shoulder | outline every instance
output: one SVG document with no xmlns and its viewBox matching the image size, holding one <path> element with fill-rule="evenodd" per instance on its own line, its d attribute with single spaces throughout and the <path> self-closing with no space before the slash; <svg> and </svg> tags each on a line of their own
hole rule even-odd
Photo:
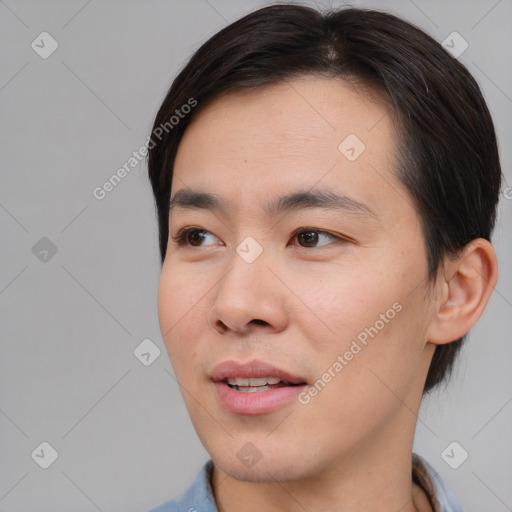
<svg viewBox="0 0 512 512">
<path fill-rule="evenodd" d="M 176 499 L 168 501 L 146 512 L 218 512 L 214 499 L 210 481 L 213 468 L 213 463 L 210 458 L 202 467 L 194 481 L 182 496 Z"/>
<path fill-rule="evenodd" d="M 419 455 L 414 452 L 412 456 L 413 470 L 413 481 L 423 489 L 429 498 L 431 502 L 435 512 L 463 512 L 462 508 L 453 494 L 446 486 L 438 472 L 424 459 Z"/>
</svg>

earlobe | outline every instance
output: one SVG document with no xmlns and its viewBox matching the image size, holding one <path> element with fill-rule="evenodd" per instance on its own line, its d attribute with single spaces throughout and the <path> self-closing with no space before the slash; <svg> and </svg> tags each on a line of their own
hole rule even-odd
<svg viewBox="0 0 512 512">
<path fill-rule="evenodd" d="M 434 344 L 446 344 L 463 336 L 472 328 L 482 313 L 496 284 L 497 278 L 497 260 L 493 246 L 486 240 L 480 238 L 468 243 L 455 260 L 447 256 L 444 262 L 444 275 L 440 276 L 442 289 L 438 295 L 435 314 L 430 327 L 428 341 Z"/>
</svg>

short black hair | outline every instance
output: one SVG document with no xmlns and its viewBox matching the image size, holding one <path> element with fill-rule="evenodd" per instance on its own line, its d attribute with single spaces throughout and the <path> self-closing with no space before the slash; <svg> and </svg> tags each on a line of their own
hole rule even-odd
<svg viewBox="0 0 512 512">
<path fill-rule="evenodd" d="M 467 69 L 437 42 L 419 28 L 389 13 L 369 9 L 347 8 L 322 12 L 303 5 L 279 4 L 259 9 L 230 24 L 205 42 L 194 54 L 173 82 L 156 116 L 153 129 L 162 132 L 157 141 L 152 138 L 148 156 L 149 177 L 152 185 L 158 216 L 161 259 L 165 258 L 169 232 L 169 205 L 174 162 L 178 147 L 187 126 L 202 106 L 219 93 L 274 84 L 296 77 L 315 75 L 340 78 L 384 93 L 398 122 L 397 175 L 411 196 L 421 221 L 427 250 L 428 279 L 433 282 L 445 254 L 455 254 L 472 240 L 479 238 L 490 239 L 495 223 L 497 206 L 502 180 L 496 136 L 492 118 L 478 85 Z M 451 373 L 455 358 L 464 340 L 466 336 L 436 347 L 426 380 L 424 394 L 429 391 Z M 170 127 L 169 118 L 192 100 L 199 106 L 196 110 Z"/>
</svg>

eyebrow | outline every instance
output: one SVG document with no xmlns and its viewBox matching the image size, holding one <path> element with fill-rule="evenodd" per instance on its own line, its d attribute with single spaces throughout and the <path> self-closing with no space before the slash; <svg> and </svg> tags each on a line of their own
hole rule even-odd
<svg viewBox="0 0 512 512">
<path fill-rule="evenodd" d="M 377 214 L 366 204 L 356 200 L 347 195 L 333 192 L 329 190 L 316 189 L 294 192 L 277 198 L 264 206 L 264 211 L 271 215 L 276 215 L 309 208 L 320 208 L 337 211 L 364 214 L 377 218 Z M 196 209 L 217 210 L 221 212 L 226 212 L 226 203 L 218 196 L 211 193 L 196 191 L 189 189 L 181 189 L 175 193 L 174 197 L 170 201 L 170 212 L 180 209 L 187 209 L 192 210 Z"/>
</svg>

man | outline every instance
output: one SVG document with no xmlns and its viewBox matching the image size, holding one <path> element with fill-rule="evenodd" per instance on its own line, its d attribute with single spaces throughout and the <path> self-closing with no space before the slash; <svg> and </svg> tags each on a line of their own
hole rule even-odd
<svg viewBox="0 0 512 512">
<path fill-rule="evenodd" d="M 162 271 L 158 296 L 160 328 L 194 427 L 211 457 L 183 498 L 161 505 L 155 512 L 186 510 L 233 512 L 238 510 L 435 511 L 461 510 L 432 467 L 412 451 L 416 418 L 422 396 L 448 375 L 466 333 L 480 317 L 497 280 L 497 261 L 490 241 L 502 177 L 492 121 L 477 85 L 466 69 L 423 31 L 387 13 L 348 8 L 323 14 L 304 6 L 279 5 L 261 9 L 230 25 L 203 44 L 176 79 L 156 116 L 149 158 L 149 171 L 158 210 Z"/>
</svg>

